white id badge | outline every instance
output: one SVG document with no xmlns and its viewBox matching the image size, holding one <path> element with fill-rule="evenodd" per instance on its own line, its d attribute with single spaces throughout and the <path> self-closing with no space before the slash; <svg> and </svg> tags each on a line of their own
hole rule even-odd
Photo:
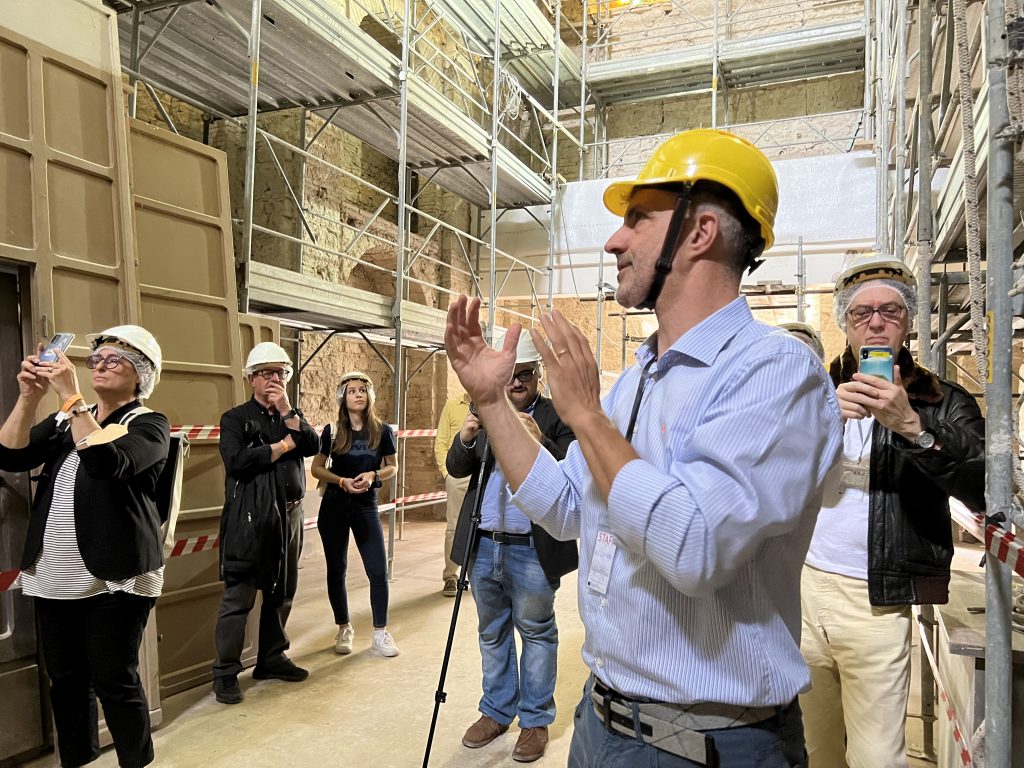
<svg viewBox="0 0 1024 768">
<path fill-rule="evenodd" d="M 860 464 L 844 459 L 842 467 L 841 487 L 843 491 L 848 489 L 852 489 L 867 493 L 869 490 L 869 473 L 870 467 L 865 464 Z"/>
<path fill-rule="evenodd" d="M 615 539 L 611 533 L 604 531 L 598 531 L 593 555 L 588 576 L 587 585 L 590 590 L 602 595 L 606 594 L 616 548 Z"/>
</svg>

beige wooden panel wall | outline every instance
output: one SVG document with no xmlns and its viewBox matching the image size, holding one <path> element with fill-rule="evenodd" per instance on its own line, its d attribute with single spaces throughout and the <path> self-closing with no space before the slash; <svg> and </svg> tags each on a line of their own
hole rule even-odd
<svg viewBox="0 0 1024 768">
<path fill-rule="evenodd" d="M 85 334 L 116 324 L 139 321 L 134 265 L 125 255 L 133 252 L 128 204 L 127 161 L 120 86 L 112 74 L 65 55 L 3 26 L 4 18 L 0 16 L 0 260 L 33 265 L 33 335 L 43 338 L 58 330 L 77 334 L 69 356 L 80 361 L 88 352 Z M 87 397 L 89 377 L 83 367 L 78 373 Z M 99 31 L 113 36 L 114 27 L 100 22 Z"/>
<path fill-rule="evenodd" d="M 222 413 L 245 399 L 242 369 L 243 355 L 235 284 L 226 160 L 220 151 L 138 121 L 129 121 L 131 172 L 140 303 L 143 322 L 161 341 L 164 357 L 163 375 L 150 406 L 167 414 L 172 424 L 217 424 Z M 164 590 L 156 609 L 161 632 L 160 653 L 161 691 L 166 695 L 207 681 L 214 656 L 214 625 L 222 589 L 218 576 L 217 550 L 209 550 L 169 559 Z M 217 535 L 223 502 L 224 476 L 217 440 L 195 440 L 186 466 L 182 505 L 176 539 Z"/>
</svg>

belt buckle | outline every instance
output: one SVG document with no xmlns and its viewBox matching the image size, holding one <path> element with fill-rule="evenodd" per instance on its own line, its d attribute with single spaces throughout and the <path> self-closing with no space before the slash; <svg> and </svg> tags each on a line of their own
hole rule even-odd
<svg viewBox="0 0 1024 768">
<path fill-rule="evenodd" d="M 489 537 L 492 541 L 492 542 L 500 544 L 505 543 L 502 539 L 505 535 L 500 531 L 491 531 Z"/>
</svg>

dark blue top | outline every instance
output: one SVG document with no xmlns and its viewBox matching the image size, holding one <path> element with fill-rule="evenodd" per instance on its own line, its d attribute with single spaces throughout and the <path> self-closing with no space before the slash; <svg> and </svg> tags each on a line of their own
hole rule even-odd
<svg viewBox="0 0 1024 768">
<path fill-rule="evenodd" d="M 328 468 L 330 472 L 341 477 L 352 478 L 363 472 L 380 470 L 384 457 L 395 455 L 397 451 L 394 434 L 389 424 L 383 424 L 379 444 L 374 450 L 368 447 L 368 432 L 364 429 L 353 433 L 352 444 L 348 452 L 341 454 L 333 451 L 333 434 L 332 425 L 328 424 L 323 430 L 320 441 L 320 453 L 329 457 Z M 350 494 L 354 503 L 376 504 L 376 489 L 372 488 L 364 494 Z M 345 493 L 336 485 L 330 485 L 325 492 L 325 496 L 338 492 Z"/>
</svg>

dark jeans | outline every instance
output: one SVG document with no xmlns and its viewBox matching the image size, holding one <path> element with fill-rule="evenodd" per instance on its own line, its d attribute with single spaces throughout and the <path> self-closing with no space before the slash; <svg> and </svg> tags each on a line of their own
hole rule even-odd
<svg viewBox="0 0 1024 768">
<path fill-rule="evenodd" d="M 807 768 L 801 711 L 795 699 L 789 706 L 780 709 L 778 715 L 763 722 L 741 727 L 703 731 L 713 739 L 721 768 Z M 700 764 L 659 749 L 638 738 L 607 730 L 595 712 L 590 695 L 593 680 L 592 676 L 585 685 L 583 698 L 576 708 L 568 768 L 637 768 L 641 766 L 656 768 L 697 768 Z"/>
<path fill-rule="evenodd" d="M 290 645 L 285 629 L 297 586 L 299 556 L 301 552 L 303 533 L 303 518 L 302 507 L 300 503 L 288 512 L 285 572 L 283 582 L 285 587 L 271 592 L 264 591 L 260 614 L 257 654 L 257 667 L 272 663 L 284 656 Z M 237 676 L 242 670 L 241 658 L 248 614 L 253 608 L 258 590 L 254 582 L 227 579 L 219 611 L 215 635 L 217 658 L 212 670 L 215 677 Z"/>
<path fill-rule="evenodd" d="M 345 580 L 347 568 L 350 530 L 355 540 L 370 586 L 370 598 L 374 628 L 384 627 L 387 623 L 389 593 L 385 544 L 377 506 L 354 505 L 346 493 L 333 493 L 323 498 L 317 524 L 323 544 L 327 570 L 328 595 L 337 625 L 349 624 L 350 616 Z"/>
<path fill-rule="evenodd" d="M 51 685 L 51 699 L 62 766 L 82 766 L 94 760 L 100 755 L 96 701 L 99 697 L 121 768 L 141 768 L 154 760 L 148 705 L 139 674 L 139 651 L 147 619 L 156 599 L 119 592 L 74 600 L 35 599 L 42 649 Z"/>
</svg>

